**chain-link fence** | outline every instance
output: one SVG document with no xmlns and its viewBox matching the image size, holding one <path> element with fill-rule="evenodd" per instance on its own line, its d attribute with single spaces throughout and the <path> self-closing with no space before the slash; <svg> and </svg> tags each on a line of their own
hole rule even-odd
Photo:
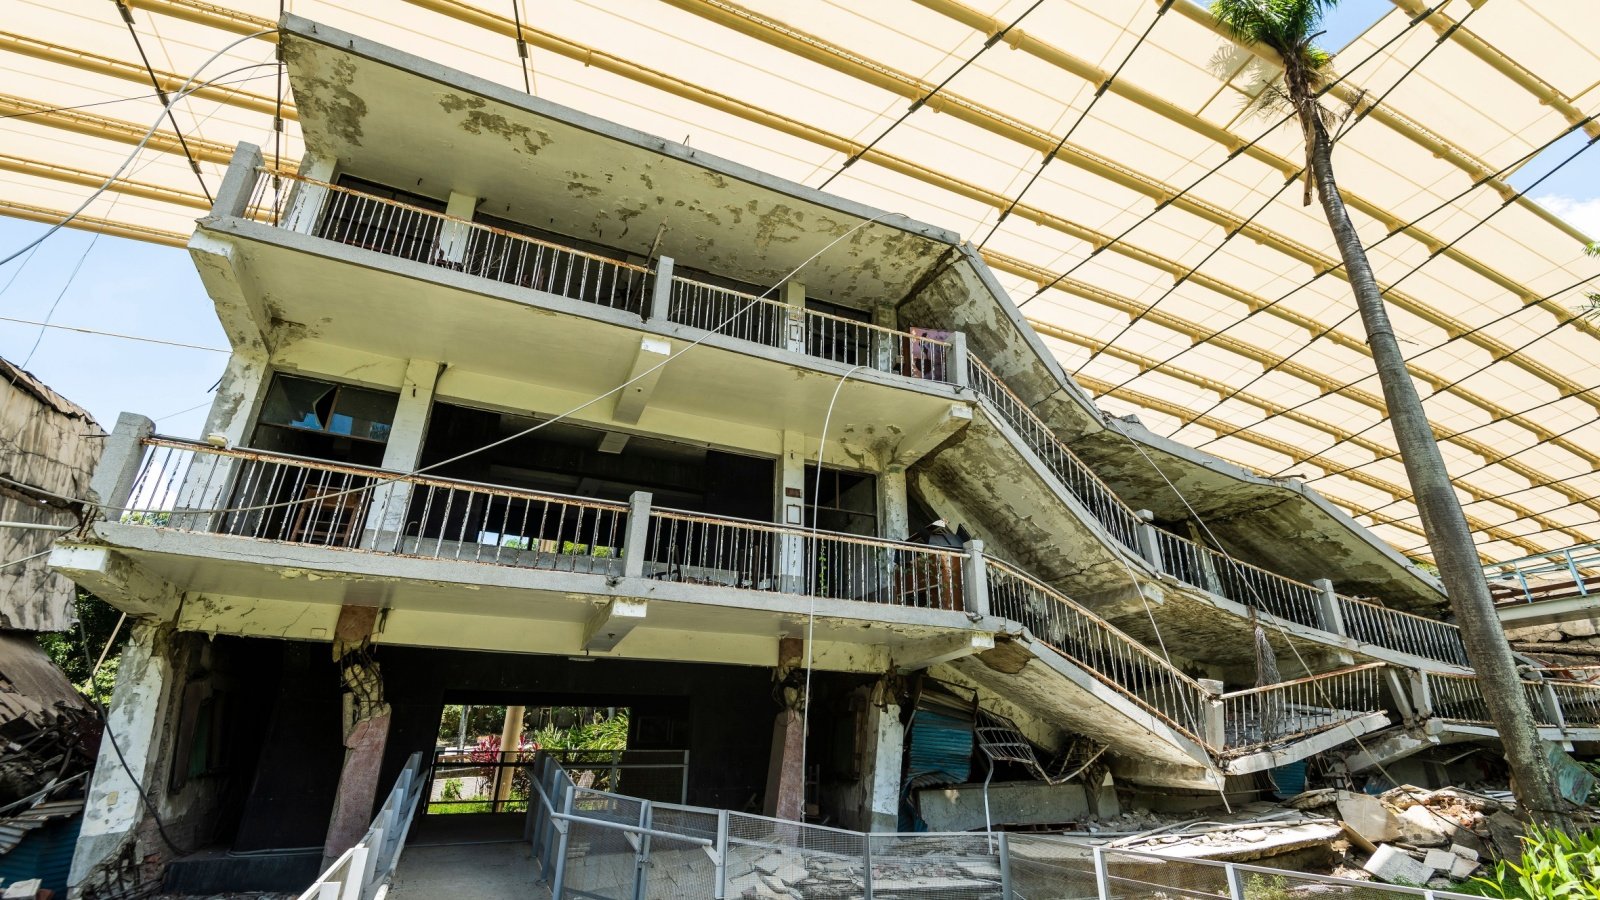
<svg viewBox="0 0 1600 900">
<path fill-rule="evenodd" d="M 815 898 L 819 900 L 1175 900 L 1271 900 L 1294 897 L 1336 897 L 1345 900 L 1456 899 L 1466 895 L 1105 847 L 1059 836 L 977 833 L 867 834 L 759 816 L 650 801 L 577 785 L 556 759 L 541 754 L 532 767 L 533 796 L 527 829 L 539 878 L 550 886 L 553 899 L 594 898 L 601 900 L 743 900 Z"/>
</svg>

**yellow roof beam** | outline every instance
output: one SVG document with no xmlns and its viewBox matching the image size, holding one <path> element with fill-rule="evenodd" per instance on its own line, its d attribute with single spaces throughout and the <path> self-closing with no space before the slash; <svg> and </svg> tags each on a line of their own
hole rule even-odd
<svg viewBox="0 0 1600 900">
<path fill-rule="evenodd" d="M 187 245 L 188 235 L 151 228 L 115 222 L 101 218 L 79 215 L 67 226 L 74 228 L 108 235 L 182 248 Z M 0 199 L 0 214 L 21 219 L 52 225 L 66 218 L 67 212 L 28 205 Z"/>
<path fill-rule="evenodd" d="M 8 171 L 54 181 L 92 188 L 98 188 L 107 183 L 107 176 L 57 164 L 34 161 L 0 153 L 0 170 Z M 155 201 L 208 210 L 211 204 L 201 195 L 150 183 L 119 178 L 110 184 L 108 190 Z"/>
<path fill-rule="evenodd" d="M 78 50 L 10 32 L 0 31 L 0 50 L 144 85 L 150 84 L 150 75 L 143 67 L 109 57 Z M 206 85 L 195 90 L 188 96 L 204 98 L 254 112 L 275 115 L 278 108 L 274 98 L 223 85 Z M 155 68 L 154 76 L 163 91 L 174 93 L 184 88 L 188 78 Z M 285 102 L 282 115 L 287 119 L 295 119 L 297 115 L 292 105 Z"/>
<path fill-rule="evenodd" d="M 1386 125 L 1398 135 L 1464 172 L 1475 182 L 1481 181 L 1492 187 L 1503 197 L 1512 197 L 1516 190 L 1501 179 L 1492 177 L 1493 171 L 1485 164 L 1420 125 L 1384 106 L 1378 106 L 1358 88 L 1342 83 L 1332 88 L 1332 93 L 1346 104 L 1368 110 L 1369 117 Z M 1214 32 L 1220 39 L 1236 44 L 1272 66 L 1282 67 L 1275 53 L 1264 46 L 1239 44 L 1215 19 L 1207 7 L 1197 3 L 1173 3 L 1173 10 Z M 1540 206 L 1524 199 L 1517 203 L 1579 241 L 1587 241 L 1586 236 L 1580 231 Z"/>
<path fill-rule="evenodd" d="M 1306 463 L 1320 467 L 1326 471 L 1387 493 L 1396 500 L 1410 500 L 1411 490 L 1354 468 L 1344 472 L 1346 464 L 1327 459 L 1319 453 L 1307 453 L 1304 448 L 1248 431 L 1234 431 L 1238 426 L 1230 426 L 1217 434 L 1236 437 L 1285 455 L 1297 464 Z M 1349 442 L 1377 456 L 1393 454 L 1393 449 L 1332 424 L 1291 409 L 1286 405 L 1241 392 L 1235 399 L 1270 413 L 1282 413 L 1284 418 Z M 1592 537 L 1573 527 L 1562 525 L 1524 506 L 1500 497 L 1498 492 L 1473 486 L 1458 480 L 1454 484 L 1476 500 L 1495 503 L 1525 519 L 1530 519 L 1553 531 L 1560 531 L 1578 543 L 1590 541 Z M 1045 334 L 1122 360 L 1149 369 L 1156 362 L 1154 358 L 1112 346 L 1098 339 L 1061 328 L 1050 328 Z M 1205 389 L 1225 394 L 1230 388 L 1223 382 L 1186 370 L 1168 367 L 1162 370 L 1166 375 Z M 1499 539 L 1512 540 L 1514 536 L 1482 521 L 1467 516 L 1474 530 L 1496 535 Z M 1188 424 L 1198 424 L 1192 412 L 1178 416 Z"/>
<path fill-rule="evenodd" d="M 200 0 L 123 0 L 126 6 L 136 9 L 141 9 L 240 35 L 245 35 L 276 28 L 276 22 L 269 19 L 253 16 Z M 276 32 L 262 36 L 263 40 L 276 43 L 277 37 Z"/>
<path fill-rule="evenodd" d="M 1444 35 L 1493 68 L 1512 82 L 1525 90 L 1543 105 L 1547 105 L 1562 115 L 1571 126 L 1583 121 L 1586 117 L 1569 98 L 1552 85 L 1483 40 L 1476 34 L 1445 13 L 1436 11 L 1426 20 L 1437 34 Z M 1392 4 L 1409 15 L 1417 16 L 1428 8 L 1419 0 L 1391 0 Z M 1592 138 L 1600 138 L 1600 122 L 1590 121 L 1582 129 Z M 1480 5 L 1484 0 L 1479 0 L 1474 6 Z"/>
<path fill-rule="evenodd" d="M 1435 423 L 1432 428 L 1437 436 L 1482 457 L 1485 461 L 1500 465 L 1536 484 L 1548 482 L 1548 476 L 1513 458 L 1499 459 L 1503 454 L 1489 445 L 1462 435 L 1452 435 Z M 1135 302 L 1071 279 L 1063 279 L 1055 288 L 1116 308 L 1135 309 L 1142 308 Z M 985 250 L 982 255 L 992 268 L 1031 280 L 1050 279 L 1048 272 L 1042 268 L 996 252 Z M 1337 386 L 1334 379 L 1290 361 L 1280 366 L 1279 370 L 1320 386 L 1327 392 Z M 1244 342 L 1233 342 L 1228 348 L 1264 365 L 1282 363 L 1284 358 Z M 1354 388 L 1346 388 L 1339 395 L 1379 411 L 1387 412 L 1382 396 Z M 1600 512 L 1600 498 L 1588 497 L 1565 483 L 1553 483 L 1547 487 L 1575 503 L 1583 503 Z M 1158 312 L 1150 317 L 1166 316 L 1161 324 L 1169 324 L 1177 331 L 1197 339 L 1206 331 L 1202 326 Z M 1042 334 L 1053 334 L 1060 326 L 1031 318 L 1028 323 Z M 1194 421 L 1192 410 L 1173 414 L 1185 422 Z M 1553 445 L 1564 443 L 1584 451 L 1565 438 L 1548 441 Z M 1076 379 L 1087 385 L 1093 380 L 1077 374 Z M 1538 426 L 1524 422 L 1522 426 L 1534 430 Z M 1496 416 L 1496 420 L 1510 421 L 1511 419 Z M 1488 404 L 1481 398 L 1476 398 L 1480 404 Z"/>
<path fill-rule="evenodd" d="M 0 94 L 0 115 L 26 117 L 28 121 L 89 136 L 135 145 L 145 137 L 146 127 L 133 123 L 75 110 L 61 110 L 40 102 L 7 94 Z M 186 136 L 187 143 L 196 160 L 226 166 L 231 159 L 234 148 L 196 136 Z M 162 152 L 184 155 L 183 146 L 175 134 L 157 129 L 145 146 Z"/>
</svg>

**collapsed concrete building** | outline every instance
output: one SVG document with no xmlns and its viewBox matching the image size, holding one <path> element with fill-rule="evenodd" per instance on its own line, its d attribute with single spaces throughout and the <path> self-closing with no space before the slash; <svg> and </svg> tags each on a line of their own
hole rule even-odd
<svg viewBox="0 0 1600 900">
<path fill-rule="evenodd" d="M 188 246 L 234 349 L 202 437 L 162 437 L 137 413 L 120 418 L 92 486 L 107 514 L 54 550 L 49 562 L 136 620 L 119 679 L 72 873 L 85 894 L 198 847 L 299 852 L 307 873 L 354 845 L 416 753 L 431 757 L 446 703 L 628 707 L 630 751 L 677 754 L 665 799 L 890 832 L 920 813 L 918 788 L 997 779 L 995 822 L 1048 791 L 1054 822 L 1111 808 L 1120 790 L 1215 797 L 1311 760 L 1355 774 L 1442 743 L 1494 739 L 1439 583 L 1302 484 L 1257 476 L 1100 411 L 1038 340 L 973 249 L 945 230 L 834 197 L 289 16 L 279 37 L 308 150 L 296 173 L 270 170 L 258 149 L 244 144 Z M 1600 695 L 1589 685 L 1530 681 L 1551 741 L 1600 740 Z"/>
</svg>

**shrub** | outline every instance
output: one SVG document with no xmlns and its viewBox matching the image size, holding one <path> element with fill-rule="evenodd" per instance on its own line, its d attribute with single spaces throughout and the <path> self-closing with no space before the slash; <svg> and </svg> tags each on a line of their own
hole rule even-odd
<svg viewBox="0 0 1600 900">
<path fill-rule="evenodd" d="M 1532 826 L 1523 840 L 1524 850 L 1520 861 L 1503 860 L 1497 863 L 1490 877 L 1473 879 L 1474 894 L 1511 900 L 1600 900 L 1600 830 L 1588 832 L 1575 838 L 1557 830 Z"/>
</svg>

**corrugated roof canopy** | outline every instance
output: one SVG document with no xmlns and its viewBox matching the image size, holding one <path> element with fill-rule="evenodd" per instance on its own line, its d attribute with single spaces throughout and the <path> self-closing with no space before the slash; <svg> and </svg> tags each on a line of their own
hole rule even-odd
<svg viewBox="0 0 1600 900">
<path fill-rule="evenodd" d="M 983 241 L 1005 208 L 1017 203 L 982 249 L 1048 344 L 1106 408 L 1266 474 L 1299 474 L 1402 550 L 1426 555 L 1350 292 L 1320 208 L 1301 206 L 1299 131 L 1248 108 L 1271 56 L 1231 44 L 1200 5 L 1177 0 L 1165 14 L 1153 0 L 1043 0 L 988 51 L 984 42 L 1033 6 L 1032 0 L 885 0 L 871 4 L 698 0 L 617 3 L 424 0 L 377 5 L 291 0 L 288 10 L 504 84 L 674 140 Z M 1600 134 L 1585 117 L 1600 111 L 1600 24 L 1580 0 L 1445 0 L 1430 15 L 1421 0 L 1393 0 L 1397 8 L 1337 56 L 1333 106 L 1358 103 L 1334 160 L 1461 493 L 1485 555 L 1501 559 L 1600 537 L 1600 351 L 1595 324 L 1574 314 L 1600 263 L 1581 254 L 1584 235 L 1511 192 L 1504 178 L 1568 129 Z M 0 213 L 55 221 L 113 172 L 161 111 L 134 43 L 114 4 L 16 1 L 0 35 Z M 167 120 L 119 184 L 87 207 L 81 225 L 181 245 L 238 140 L 252 141 L 291 166 L 302 151 L 289 96 L 281 140 L 272 129 L 281 81 L 268 34 L 279 8 L 272 0 L 130 0 L 135 30 L 164 88 L 175 89 L 215 52 L 237 40 L 200 74 L 219 81 L 175 106 L 174 119 L 201 171 L 196 178 Z M 518 59 L 513 16 L 522 20 L 530 58 Z M 1018 203 L 1017 196 L 1067 132 L 1071 134 Z M 911 113 L 906 110 L 949 77 L 942 91 Z M 1096 91 L 1125 58 L 1127 62 L 1097 102 Z"/>
</svg>

